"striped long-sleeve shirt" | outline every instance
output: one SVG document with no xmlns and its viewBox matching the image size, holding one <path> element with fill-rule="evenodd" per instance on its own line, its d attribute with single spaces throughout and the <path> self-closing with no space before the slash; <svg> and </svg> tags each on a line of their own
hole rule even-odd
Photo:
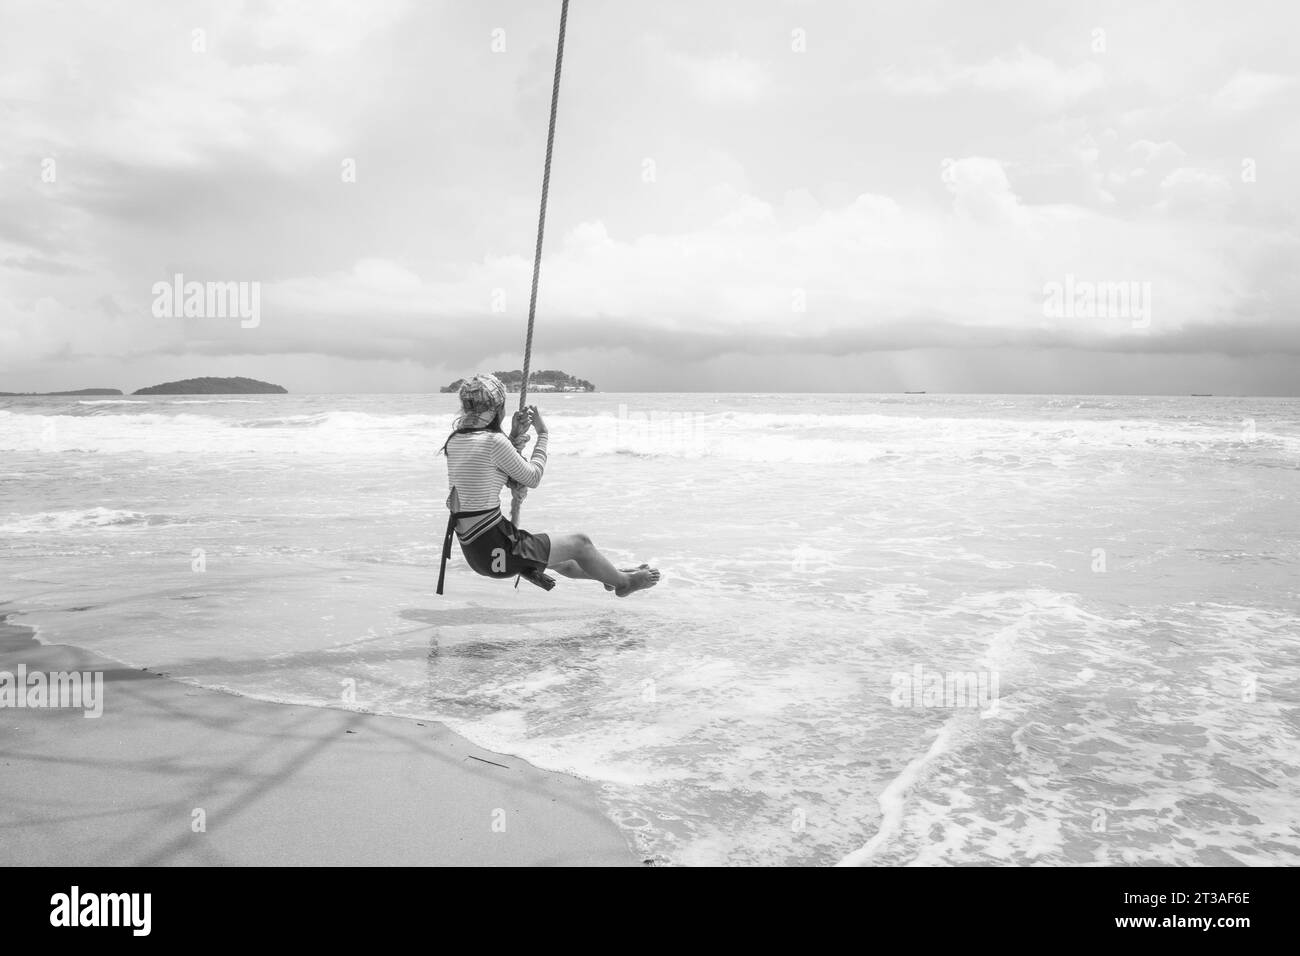
<svg viewBox="0 0 1300 956">
<path fill-rule="evenodd" d="M 548 434 L 539 434 L 529 460 L 525 460 L 515 449 L 507 437 L 498 430 L 453 434 L 446 446 L 449 488 L 455 488 L 458 511 L 476 511 L 499 507 L 501 491 L 509 477 L 529 489 L 540 485 L 547 459 Z M 461 531 L 479 523 L 483 519 L 460 519 Z"/>
</svg>

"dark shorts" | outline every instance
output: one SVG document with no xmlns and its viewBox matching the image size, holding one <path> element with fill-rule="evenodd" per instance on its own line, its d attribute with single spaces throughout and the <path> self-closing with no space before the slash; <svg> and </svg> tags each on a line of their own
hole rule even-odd
<svg viewBox="0 0 1300 956">
<path fill-rule="evenodd" d="M 479 574 L 495 578 L 511 578 L 528 571 L 543 571 L 547 566 L 550 553 L 550 540 L 547 534 L 532 534 L 516 527 L 502 515 L 496 522 L 477 526 L 460 539 L 462 553 L 472 569 Z"/>
</svg>

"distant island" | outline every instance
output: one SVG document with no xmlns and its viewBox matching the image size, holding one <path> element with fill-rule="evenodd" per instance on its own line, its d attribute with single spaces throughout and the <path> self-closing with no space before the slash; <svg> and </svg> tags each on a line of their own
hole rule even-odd
<svg viewBox="0 0 1300 956">
<path fill-rule="evenodd" d="M 133 395 L 218 394 L 287 394 L 287 390 L 280 386 L 243 377 L 220 378 L 212 377 L 201 377 L 156 385 L 136 390 Z"/>
<path fill-rule="evenodd" d="M 42 393 L 29 392 L 23 393 L 0 392 L 0 396 L 7 397 L 34 396 L 119 396 L 124 394 L 119 389 L 99 388 L 89 388 L 70 391 L 61 391 Z"/>
<path fill-rule="evenodd" d="M 591 382 L 574 377 L 565 372 L 556 370 L 530 371 L 529 380 L 529 392 L 593 392 L 597 389 Z M 493 373 L 506 387 L 509 392 L 520 392 L 523 379 L 522 369 L 512 371 L 497 371 Z M 458 379 L 439 390 L 443 393 L 457 393 L 465 380 Z"/>
</svg>

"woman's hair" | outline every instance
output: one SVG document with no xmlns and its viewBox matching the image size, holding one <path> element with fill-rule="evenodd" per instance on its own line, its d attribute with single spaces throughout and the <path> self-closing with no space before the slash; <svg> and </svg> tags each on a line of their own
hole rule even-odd
<svg viewBox="0 0 1300 956">
<path fill-rule="evenodd" d="M 445 454 L 447 446 L 452 438 L 458 434 L 474 431 L 496 431 L 504 434 L 503 420 L 505 407 L 504 402 L 496 407 L 493 417 L 486 425 L 481 426 L 461 427 L 460 422 L 474 413 L 467 412 L 459 419 L 440 450 L 439 454 Z"/>
</svg>

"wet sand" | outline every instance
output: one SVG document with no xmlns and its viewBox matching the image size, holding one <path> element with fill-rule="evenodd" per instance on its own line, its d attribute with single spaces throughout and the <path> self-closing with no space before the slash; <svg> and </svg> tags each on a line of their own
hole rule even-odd
<svg viewBox="0 0 1300 956">
<path fill-rule="evenodd" d="M 0 671 L 103 671 L 103 716 L 87 719 L 80 708 L 0 709 L 0 865 L 639 865 L 619 829 L 601 813 L 589 783 L 538 769 L 518 759 L 481 750 L 439 724 L 339 710 L 269 703 L 201 688 L 120 664 L 68 645 L 41 645 L 27 628 L 0 621 Z"/>
</svg>

